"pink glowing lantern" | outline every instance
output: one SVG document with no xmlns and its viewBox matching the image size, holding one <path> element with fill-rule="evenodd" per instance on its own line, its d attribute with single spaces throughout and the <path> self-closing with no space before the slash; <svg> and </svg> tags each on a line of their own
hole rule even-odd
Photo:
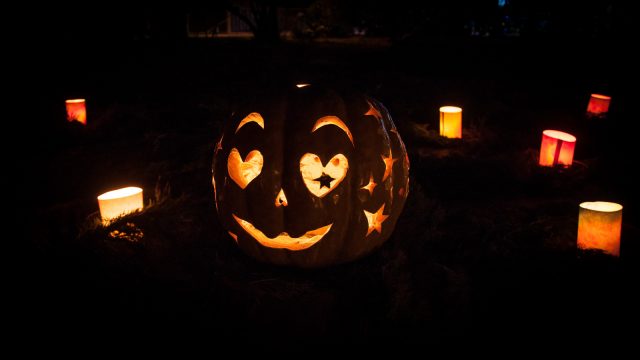
<svg viewBox="0 0 640 360">
<path fill-rule="evenodd" d="M 558 166 L 568 167 L 572 164 L 576 141 L 576 137 L 567 133 L 555 130 L 544 130 L 543 133 L 539 161 L 539 165 L 549 167 Z"/>
<path fill-rule="evenodd" d="M 598 94 L 591 94 L 590 100 L 588 104 L 587 111 L 588 115 L 593 116 L 603 116 L 607 114 L 610 105 L 611 97 L 609 96 Z"/>
<path fill-rule="evenodd" d="M 77 121 L 86 126 L 86 106 L 85 99 L 71 99 L 66 101 L 67 118 L 69 122 Z"/>
<path fill-rule="evenodd" d="M 601 250 L 616 257 L 620 255 L 620 244 L 622 221 L 622 205 L 610 202 L 597 201 L 595 202 L 584 202 L 580 204 L 577 243 L 579 249 L 594 249 Z"/>
</svg>

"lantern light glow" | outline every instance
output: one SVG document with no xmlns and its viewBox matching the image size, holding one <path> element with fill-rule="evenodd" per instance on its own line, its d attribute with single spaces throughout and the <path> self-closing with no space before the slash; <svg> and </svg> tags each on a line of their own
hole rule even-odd
<svg viewBox="0 0 640 360">
<path fill-rule="evenodd" d="M 580 204 L 578 228 L 578 235 L 577 244 L 579 249 L 598 249 L 616 257 L 620 255 L 620 243 L 622 220 L 622 205 L 610 202 L 597 201 L 595 202 L 584 202 Z"/>
<path fill-rule="evenodd" d="M 143 209 L 143 190 L 138 187 L 127 187 L 104 193 L 97 198 L 99 205 L 101 217 L 104 225 L 108 225 L 112 220 L 126 214 Z"/>
<path fill-rule="evenodd" d="M 67 114 L 67 120 L 71 122 L 73 121 L 77 121 L 86 126 L 86 104 L 85 99 L 71 99 L 65 101 Z"/>
<path fill-rule="evenodd" d="M 601 116 L 605 115 L 608 111 L 611 99 L 611 97 L 609 96 L 598 94 L 591 94 L 590 100 L 588 104 L 587 111 L 588 114 L 594 116 Z"/>
<path fill-rule="evenodd" d="M 462 108 L 453 106 L 444 106 L 439 108 L 440 114 L 440 135 L 444 137 L 451 138 L 462 138 Z"/>
<path fill-rule="evenodd" d="M 572 164 L 576 141 L 576 137 L 567 133 L 555 130 L 544 130 L 541 145 L 539 161 L 539 165 L 550 167 L 560 165 L 566 167 L 570 166 Z"/>
</svg>

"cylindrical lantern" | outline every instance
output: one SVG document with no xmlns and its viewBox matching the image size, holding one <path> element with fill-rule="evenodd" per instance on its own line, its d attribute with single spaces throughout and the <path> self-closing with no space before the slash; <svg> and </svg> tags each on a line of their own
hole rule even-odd
<svg viewBox="0 0 640 360">
<path fill-rule="evenodd" d="M 548 166 L 550 167 L 559 165 L 562 166 L 567 167 L 572 164 L 576 141 L 576 137 L 567 133 L 555 130 L 544 130 L 543 133 L 539 161 L 540 166 Z"/>
<path fill-rule="evenodd" d="M 615 256 L 620 256 L 620 243 L 622 220 L 622 205 L 616 203 L 597 201 L 595 202 L 584 202 L 580 204 L 578 230 L 578 235 L 577 244 L 579 249 L 598 249 Z"/>
<path fill-rule="evenodd" d="M 444 106 L 440 108 L 440 135 L 444 137 L 451 138 L 462 138 L 462 108 L 453 106 Z"/>
<path fill-rule="evenodd" d="M 590 100 L 587 108 L 587 112 L 589 115 L 600 116 L 605 115 L 608 111 L 611 99 L 611 97 L 609 96 L 598 94 L 591 94 Z"/>
<path fill-rule="evenodd" d="M 103 224 L 107 225 L 112 220 L 120 216 L 139 210 L 143 210 L 143 190 L 138 187 L 127 187 L 104 193 L 97 197 Z"/>
<path fill-rule="evenodd" d="M 68 121 L 77 121 L 86 126 L 86 106 L 85 99 L 69 99 L 71 100 L 66 100 L 66 104 L 67 116 Z"/>
</svg>

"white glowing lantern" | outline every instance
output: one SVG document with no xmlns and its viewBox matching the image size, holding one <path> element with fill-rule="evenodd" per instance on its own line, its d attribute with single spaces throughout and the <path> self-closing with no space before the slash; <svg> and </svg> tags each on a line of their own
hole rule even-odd
<svg viewBox="0 0 640 360">
<path fill-rule="evenodd" d="M 103 223 L 106 225 L 114 219 L 127 214 L 143 209 L 143 190 L 138 187 L 127 187 L 104 193 L 97 198 Z"/>
</svg>

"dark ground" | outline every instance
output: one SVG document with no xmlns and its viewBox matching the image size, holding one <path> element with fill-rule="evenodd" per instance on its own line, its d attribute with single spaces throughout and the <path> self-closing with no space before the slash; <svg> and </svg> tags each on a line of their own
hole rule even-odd
<svg viewBox="0 0 640 360">
<path fill-rule="evenodd" d="M 11 312 L 21 321 L 15 332 L 29 338 L 82 338 L 114 345 L 110 339 L 169 339 L 195 336 L 214 348 L 239 342 L 279 351 L 289 345 L 344 343 L 375 349 L 406 344 L 453 344 L 452 349 L 465 349 L 460 344 L 491 348 L 517 344 L 527 349 L 587 342 L 590 346 L 631 345 L 638 321 L 639 195 L 633 162 L 638 154 L 628 89 L 630 64 L 622 47 L 612 44 L 597 52 L 589 41 L 570 39 L 460 39 L 391 46 L 283 44 L 269 49 L 246 42 L 197 41 L 170 45 L 147 42 L 124 47 L 90 47 L 64 61 L 45 62 L 34 72 L 41 84 L 33 99 L 34 124 L 27 138 L 29 152 L 20 164 L 21 184 L 30 190 L 26 207 L 17 220 L 26 237 L 16 270 L 19 305 Z M 294 82 L 322 82 L 353 85 L 383 102 L 393 116 L 411 158 L 411 193 L 393 236 L 380 250 L 358 262 L 321 270 L 305 271 L 261 265 L 241 253 L 217 222 L 210 176 L 213 147 L 235 101 L 251 92 L 247 90 L 276 78 Z M 621 258 L 575 251 L 578 203 L 593 200 L 617 201 L 625 205 Z M 98 193 L 131 183 L 144 187 L 148 209 L 105 228 L 96 226 Z M 576 164 L 568 170 L 541 169 L 535 165 L 542 131 L 550 127 L 577 134 Z M 442 141 L 437 136 L 437 108 L 444 103 L 463 106 L 465 130 L 463 141 Z M 587 121 L 583 114 L 591 91 L 613 95 L 610 117 L 603 121 Z M 64 98 L 88 98 L 88 127 L 65 122 Z M 145 234 L 134 242 L 108 235 L 113 230 L 129 232 L 137 227 Z"/>
</svg>

